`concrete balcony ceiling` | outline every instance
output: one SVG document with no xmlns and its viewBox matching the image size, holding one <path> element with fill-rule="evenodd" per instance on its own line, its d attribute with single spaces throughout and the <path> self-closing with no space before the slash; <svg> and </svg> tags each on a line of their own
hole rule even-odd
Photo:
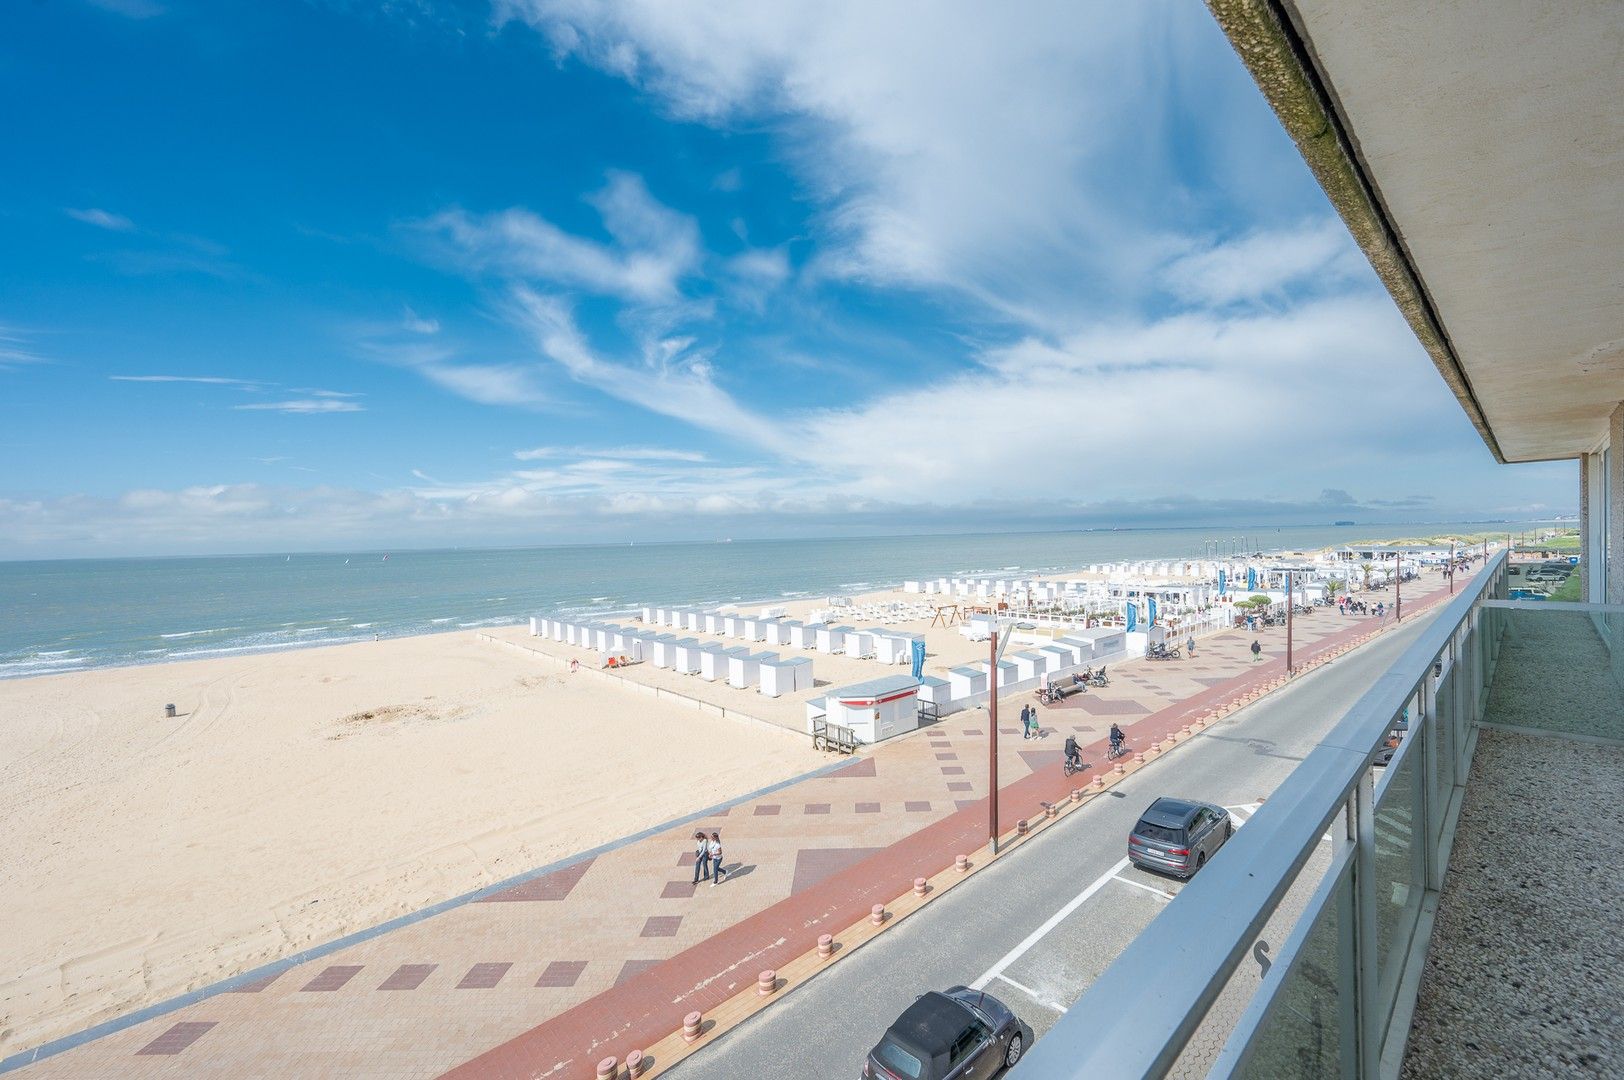
<svg viewBox="0 0 1624 1080">
<path fill-rule="evenodd" d="M 1606 438 L 1608 417 L 1624 398 L 1624 3 L 1601 2 L 1549 5 L 1452 0 L 1209 0 L 1209 6 L 1491 450 L 1504 462 L 1570 458 L 1595 448 Z"/>
</svg>

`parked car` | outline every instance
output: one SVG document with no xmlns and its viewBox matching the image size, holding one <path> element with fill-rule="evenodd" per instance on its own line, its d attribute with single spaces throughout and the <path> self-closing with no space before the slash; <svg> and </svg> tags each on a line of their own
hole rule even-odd
<svg viewBox="0 0 1624 1080">
<path fill-rule="evenodd" d="M 1134 865 L 1184 878 L 1192 876 L 1211 858 L 1233 833 L 1233 823 L 1225 809 L 1209 803 L 1165 797 L 1156 800 L 1141 816 L 1129 835 L 1128 856 Z"/>
<path fill-rule="evenodd" d="M 944 992 L 931 992 L 921 996 L 901 1014 L 867 1056 L 862 1073 L 863 1080 L 984 1080 L 1017 1063 L 1033 1034 L 1006 1005 L 991 995 L 957 985 Z"/>
</svg>

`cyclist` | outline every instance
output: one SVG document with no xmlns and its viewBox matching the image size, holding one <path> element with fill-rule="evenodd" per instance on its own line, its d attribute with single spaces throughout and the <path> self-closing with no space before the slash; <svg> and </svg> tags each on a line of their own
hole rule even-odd
<svg viewBox="0 0 1624 1080">
<path fill-rule="evenodd" d="M 1070 734 L 1066 738 L 1064 746 L 1066 763 L 1074 771 L 1080 770 L 1082 766 L 1079 747 L 1074 734 Z"/>
<path fill-rule="evenodd" d="M 1119 726 L 1113 722 L 1110 729 L 1109 738 L 1111 749 L 1111 753 L 1113 757 L 1117 756 L 1121 753 L 1125 737 Z"/>
</svg>

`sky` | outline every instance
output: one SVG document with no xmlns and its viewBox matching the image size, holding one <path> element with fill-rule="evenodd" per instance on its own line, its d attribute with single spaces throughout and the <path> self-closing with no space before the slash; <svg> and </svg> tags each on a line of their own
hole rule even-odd
<svg viewBox="0 0 1624 1080">
<path fill-rule="evenodd" d="M 0 49 L 6 168 L 0 170 L 0 559 L 1123 526 L 1526 519 L 1575 512 L 1574 464 L 1496 466 L 1204 7 L 1193 3 L 918 3 L 617 0 L 29 0 L 8 9 Z"/>
</svg>

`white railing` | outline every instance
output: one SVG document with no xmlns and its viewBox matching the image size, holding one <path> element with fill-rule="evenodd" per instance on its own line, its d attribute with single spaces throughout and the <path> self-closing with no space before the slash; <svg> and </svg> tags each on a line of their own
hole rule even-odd
<svg viewBox="0 0 1624 1080">
<path fill-rule="evenodd" d="M 1486 602 L 1506 597 L 1506 558 L 1503 552 L 1492 559 L 1356 703 L 1223 850 L 1132 943 L 1013 1071 L 1014 1079 L 1193 1076 L 1232 1077 L 1339 1076 L 1368 1080 L 1397 1075 L 1473 746 L 1508 612 Z M 1401 722 L 1410 728 L 1384 771 L 1373 766 Z M 1315 859 L 1330 829 L 1331 857 Z"/>
</svg>

